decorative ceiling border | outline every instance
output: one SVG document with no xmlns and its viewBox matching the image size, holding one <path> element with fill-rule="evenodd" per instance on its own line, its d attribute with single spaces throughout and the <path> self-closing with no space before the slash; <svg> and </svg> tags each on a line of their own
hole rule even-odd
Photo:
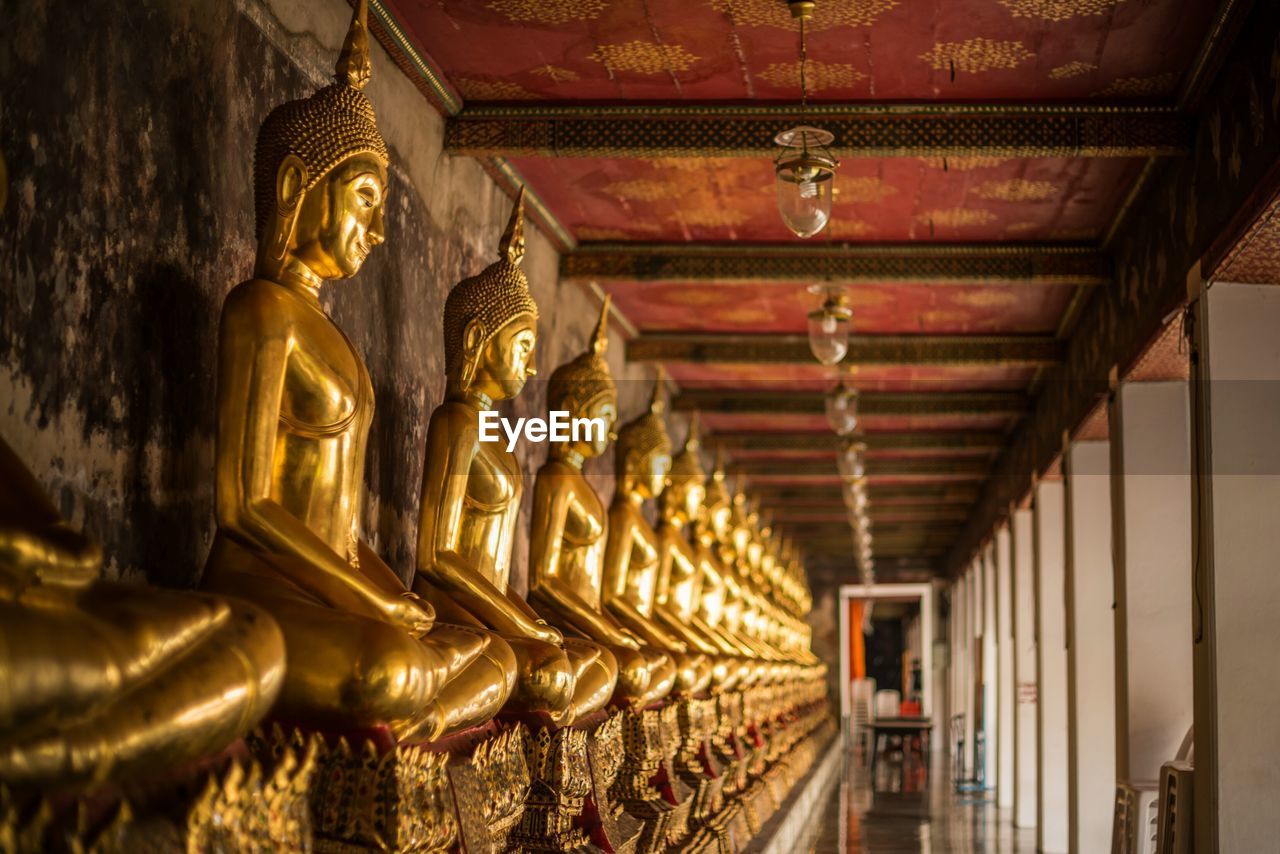
<svg viewBox="0 0 1280 854">
<path fill-rule="evenodd" d="M 463 108 L 462 98 L 448 81 L 445 75 L 426 54 L 411 41 L 394 15 L 381 0 L 369 0 L 373 33 L 398 66 L 431 103 L 447 117 L 458 114 Z"/>
<path fill-rule="evenodd" d="M 925 244 L 855 244 L 804 246 L 789 244 L 662 244 L 584 243 L 561 259 L 561 276 L 566 279 L 637 282 L 767 282 L 789 284 L 825 281 L 835 284 L 929 283 L 933 284 L 1034 285 L 1107 285 L 1113 280 L 1110 259 L 1089 245 Z"/>
<path fill-rule="evenodd" d="M 1184 155 L 1190 147 L 1191 125 L 1185 117 L 1166 107 L 1035 107 L 1028 104 L 1021 109 L 1006 106 L 990 109 L 912 110 L 856 112 L 843 107 L 805 114 L 807 119 L 818 118 L 834 136 L 831 152 L 842 157 L 934 157 L 959 156 L 1050 157 L 1159 157 Z M 794 107 L 727 107 L 675 105 L 629 106 L 525 106 L 468 107 L 446 121 L 445 148 L 449 153 L 478 157 L 495 155 L 551 158 L 742 157 L 770 156 L 777 151 L 774 138 L 782 123 L 800 118 Z"/>
<path fill-rule="evenodd" d="M 854 365 L 1039 365 L 1059 363 L 1065 357 L 1065 342 L 1051 336 L 1000 336 L 858 335 L 849 341 L 848 363 Z M 807 336 L 778 334 L 735 335 L 731 334 L 643 334 L 626 342 L 626 357 L 629 362 L 659 361 L 702 364 L 714 363 L 812 365 L 814 361 Z"/>
</svg>

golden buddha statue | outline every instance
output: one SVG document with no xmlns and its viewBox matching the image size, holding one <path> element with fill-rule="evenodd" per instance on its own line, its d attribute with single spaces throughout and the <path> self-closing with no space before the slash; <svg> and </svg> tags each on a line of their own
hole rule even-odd
<svg viewBox="0 0 1280 854">
<path fill-rule="evenodd" d="M 686 529 L 705 513 L 706 475 L 701 462 L 697 412 L 694 412 L 683 449 L 673 459 L 665 488 L 660 496 L 660 519 L 657 531 L 661 553 L 653 612 L 658 621 L 691 649 L 708 656 L 712 666 L 711 686 L 716 690 L 729 690 L 741 680 L 740 663 L 733 658 L 737 651 L 711 631 L 697 616 L 703 580 L 708 571 L 702 563 L 710 557 L 700 553 L 700 546 L 691 541 Z"/>
<path fill-rule="evenodd" d="M 345 731 L 386 727 L 399 739 L 427 740 L 487 720 L 508 697 L 514 675 L 514 655 L 499 639 L 477 630 L 434 624 L 434 614 L 360 538 L 365 451 L 374 404 L 373 385 L 358 352 L 320 306 L 319 290 L 327 280 L 353 278 L 372 249 L 382 243 L 388 157 L 370 102 L 361 90 L 371 75 L 365 0 L 359 0 L 337 68 L 337 81 L 307 98 L 279 106 L 264 120 L 254 161 L 259 250 L 254 278 L 235 287 L 225 300 L 220 325 L 217 406 L 216 481 L 217 535 L 202 579 L 205 589 L 237 595 L 263 607 L 282 626 L 288 667 L 275 715 L 287 721 Z"/>
<path fill-rule="evenodd" d="M 711 678 L 711 662 L 662 625 L 654 614 L 661 552 L 657 535 L 642 513 L 643 503 L 662 494 L 671 464 L 671 445 L 662 417 L 662 374 L 656 380 L 649 409 L 620 429 L 615 451 L 616 486 L 609 512 L 609 530 L 605 555 L 603 596 L 606 608 L 630 631 L 646 642 L 675 657 L 677 672 L 675 690 L 688 696 L 706 690 Z"/>
<path fill-rule="evenodd" d="M 671 657 L 628 632 L 601 604 L 602 567 L 607 519 L 603 504 L 581 471 L 585 458 L 600 456 L 607 449 L 617 417 L 616 388 L 605 359 L 610 299 L 607 295 L 590 349 L 554 371 L 547 387 L 547 409 L 568 412 L 571 419 L 590 419 L 604 426 L 599 434 L 589 435 L 580 441 L 552 442 L 549 457 L 535 478 L 530 555 L 530 603 L 566 635 L 592 639 L 608 647 L 618 661 L 619 673 L 614 699 L 633 707 L 645 707 L 669 694 L 675 681 L 675 664 Z"/>
<path fill-rule="evenodd" d="M 284 668 L 284 647 L 279 628 L 260 610 L 245 603 L 212 596 L 100 581 L 101 551 L 94 541 L 68 526 L 8 445 L 0 440 L 0 595 L 0 753 L 0 783 L 22 787 L 104 782 L 163 770 L 217 752 L 249 730 L 267 712 L 279 692 Z"/>
<path fill-rule="evenodd" d="M 523 487 L 518 461 L 500 442 L 480 442 L 480 419 L 498 400 L 514 398 L 536 372 L 534 361 L 538 311 L 520 265 L 524 252 L 522 189 L 500 244 L 499 261 L 450 290 L 444 312 L 447 388 L 445 401 L 432 413 L 427 435 L 414 589 L 434 605 L 442 618 L 488 628 L 498 633 L 512 648 L 518 661 L 516 686 L 509 703 L 512 710 L 544 714 L 552 723 L 566 725 L 603 707 L 612 696 L 619 674 L 615 656 L 600 644 L 581 638 L 564 638 L 509 586 L 512 547 Z"/>
</svg>

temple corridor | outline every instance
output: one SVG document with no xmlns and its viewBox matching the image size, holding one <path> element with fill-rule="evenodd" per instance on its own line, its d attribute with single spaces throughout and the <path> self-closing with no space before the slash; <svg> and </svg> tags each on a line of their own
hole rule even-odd
<svg viewBox="0 0 1280 854">
<path fill-rule="evenodd" d="M 844 751 L 838 778 L 819 812 L 811 814 L 821 829 L 810 843 L 810 854 L 1032 854 L 1036 851 L 1034 830 L 1014 828 L 1011 811 L 998 809 L 993 793 L 956 794 L 943 763 L 935 762 L 931 775 L 923 776 L 909 765 L 896 761 L 878 770 L 876 784 L 853 750 Z"/>
</svg>

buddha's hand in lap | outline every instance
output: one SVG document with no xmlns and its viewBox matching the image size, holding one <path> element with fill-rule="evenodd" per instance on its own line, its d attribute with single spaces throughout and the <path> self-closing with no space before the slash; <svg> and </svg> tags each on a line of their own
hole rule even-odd
<svg viewBox="0 0 1280 854">
<path fill-rule="evenodd" d="M 389 622 L 402 628 L 414 638 L 421 638 L 429 633 L 434 624 L 435 614 L 430 604 L 422 600 L 414 593 L 407 591 L 396 598 L 389 598 L 382 603 L 382 612 Z"/>
</svg>

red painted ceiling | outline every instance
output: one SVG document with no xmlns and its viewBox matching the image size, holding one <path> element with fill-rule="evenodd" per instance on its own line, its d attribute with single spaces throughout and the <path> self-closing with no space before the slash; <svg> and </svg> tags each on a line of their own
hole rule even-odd
<svg viewBox="0 0 1280 854">
<path fill-rule="evenodd" d="M 1096 239 L 1106 230 L 1142 164 L 1141 159 L 977 158 L 940 159 L 894 158 L 843 160 L 837 172 L 831 226 L 811 243 L 838 242 L 1078 241 Z M 631 240 L 669 242 L 795 241 L 776 213 L 774 172 L 770 159 L 583 159 L 515 158 L 511 162 L 547 202 L 558 218 L 580 240 Z"/>
<path fill-rule="evenodd" d="M 855 334 L 1053 334 L 1075 290 L 1071 286 L 1023 285 L 992 287 L 961 285 L 939 286 L 895 284 L 852 286 L 846 289 Z M 604 288 L 613 295 L 615 306 L 643 332 L 785 333 L 806 334 L 808 314 L 822 301 L 804 286 L 764 284 L 605 283 Z"/>
<path fill-rule="evenodd" d="M 1172 93 L 1210 23 L 1214 0 L 827 0 L 818 4 L 809 39 L 811 89 L 814 100 L 951 100 L 976 101 L 1162 97 Z M 387 0 L 387 5 L 469 101 L 795 101 L 798 94 L 797 29 L 780 0 Z"/>
</svg>

